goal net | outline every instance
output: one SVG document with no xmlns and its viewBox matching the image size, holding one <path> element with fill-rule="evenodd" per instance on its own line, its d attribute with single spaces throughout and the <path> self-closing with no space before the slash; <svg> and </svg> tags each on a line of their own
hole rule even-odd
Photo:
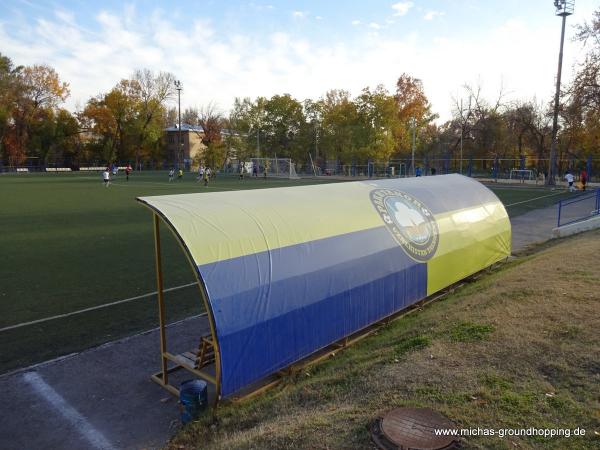
<svg viewBox="0 0 600 450">
<path fill-rule="evenodd" d="M 299 178 L 296 172 L 294 163 L 288 158 L 251 158 L 251 166 L 248 171 L 251 175 L 264 176 L 266 170 L 267 177 L 277 177 L 282 178 L 297 179 Z"/>
<path fill-rule="evenodd" d="M 526 180 L 533 180 L 534 178 L 533 174 L 533 170 L 519 169 L 511 169 L 510 174 L 510 179 Z"/>
</svg>

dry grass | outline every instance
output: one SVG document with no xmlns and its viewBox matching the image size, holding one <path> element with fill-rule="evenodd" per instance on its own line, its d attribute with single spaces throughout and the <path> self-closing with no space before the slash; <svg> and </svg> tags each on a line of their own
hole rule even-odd
<svg viewBox="0 0 600 450">
<path fill-rule="evenodd" d="M 600 241 L 600 232 L 593 232 L 558 242 L 512 263 L 419 312 L 392 323 L 373 336 L 342 352 L 253 401 L 220 408 L 218 424 L 206 417 L 179 432 L 169 445 L 170 449 L 294 448 L 321 449 L 373 448 L 367 427 L 381 413 L 398 406 L 412 405 L 433 407 L 452 419 L 459 427 L 502 428 L 585 428 L 586 437 L 556 438 L 466 438 L 464 448 L 496 449 L 535 448 L 575 449 L 600 448 L 600 406 Z"/>
</svg>

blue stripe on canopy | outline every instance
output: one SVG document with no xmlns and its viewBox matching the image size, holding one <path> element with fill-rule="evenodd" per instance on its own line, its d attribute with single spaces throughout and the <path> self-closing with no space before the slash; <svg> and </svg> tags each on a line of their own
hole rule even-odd
<svg viewBox="0 0 600 450">
<path fill-rule="evenodd" d="M 380 227 L 272 250 L 204 265 L 198 267 L 211 300 L 220 349 L 222 376 L 221 393 L 225 397 L 258 380 L 423 298 L 427 296 L 427 265 L 412 260 L 394 240 L 385 227 Z"/>
</svg>

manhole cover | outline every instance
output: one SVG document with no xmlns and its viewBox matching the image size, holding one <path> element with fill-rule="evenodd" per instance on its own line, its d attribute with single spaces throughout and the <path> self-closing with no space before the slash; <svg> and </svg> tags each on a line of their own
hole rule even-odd
<svg viewBox="0 0 600 450">
<path fill-rule="evenodd" d="M 455 425 L 447 418 L 435 411 L 424 408 L 398 408 L 387 413 L 383 418 L 379 418 L 373 425 L 371 431 L 373 440 L 381 449 L 388 450 L 447 450 L 457 448 L 459 443 L 455 436 L 445 436 L 435 435 L 434 429 L 454 429 Z"/>
</svg>

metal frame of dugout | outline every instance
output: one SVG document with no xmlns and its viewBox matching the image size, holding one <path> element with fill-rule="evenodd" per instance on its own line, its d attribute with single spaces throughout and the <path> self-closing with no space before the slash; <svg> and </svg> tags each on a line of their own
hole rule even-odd
<svg viewBox="0 0 600 450">
<path fill-rule="evenodd" d="M 200 336 L 197 349 L 179 354 L 170 353 L 167 349 L 166 336 L 166 324 L 163 281 L 161 254 L 160 223 L 161 217 L 153 209 L 153 219 L 155 254 L 155 263 L 159 318 L 160 351 L 161 357 L 161 371 L 151 375 L 151 379 L 175 396 L 179 396 L 179 389 L 173 385 L 169 383 L 169 374 L 183 369 L 204 380 L 214 385 L 216 393 L 216 403 L 219 398 L 219 387 L 220 373 L 219 354 L 215 331 L 214 322 L 209 308 L 206 290 L 196 270 L 194 270 L 198 287 L 206 309 L 211 332 L 208 336 Z M 193 265 L 189 255 L 179 237 L 175 238 L 180 245 L 193 269 Z M 214 367 L 214 373 L 207 371 L 211 366 Z M 169 367 L 169 362 L 175 364 Z"/>
</svg>

